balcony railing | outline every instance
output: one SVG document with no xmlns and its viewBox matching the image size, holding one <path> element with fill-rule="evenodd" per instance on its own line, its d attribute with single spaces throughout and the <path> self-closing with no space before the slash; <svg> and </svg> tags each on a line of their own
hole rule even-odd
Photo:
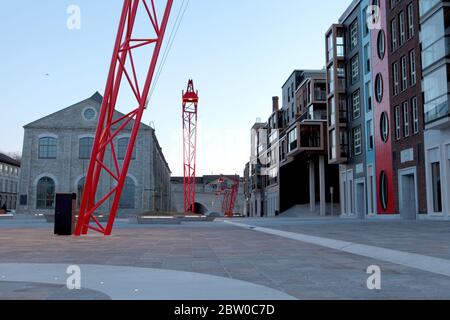
<svg viewBox="0 0 450 320">
<path fill-rule="evenodd" d="M 430 124 L 435 121 L 450 115 L 449 111 L 449 101 L 447 96 L 444 97 L 440 98 L 439 98 L 430 103 L 426 104 L 425 107 L 425 122 L 426 124 Z"/>
</svg>

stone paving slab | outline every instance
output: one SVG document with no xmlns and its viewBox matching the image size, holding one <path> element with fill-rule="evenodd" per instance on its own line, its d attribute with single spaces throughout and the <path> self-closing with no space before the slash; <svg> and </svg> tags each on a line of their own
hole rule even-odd
<svg viewBox="0 0 450 320">
<path fill-rule="evenodd" d="M 366 221 L 356 220 L 328 219 L 311 219 L 307 220 L 299 219 L 292 219 L 277 218 L 273 219 L 254 219 L 234 220 L 235 222 L 248 223 L 255 226 L 266 227 L 279 230 L 304 234 L 351 242 L 360 244 L 376 246 L 389 249 L 404 251 L 446 259 L 450 259 L 450 221 L 385 221 L 381 220 L 377 221 L 370 220 Z"/>
<path fill-rule="evenodd" d="M 226 225 L 220 222 L 208 223 L 190 223 L 177 226 L 160 226 L 132 227 L 127 224 L 118 224 L 113 236 L 109 238 L 90 236 L 85 238 L 57 237 L 53 236 L 50 227 L 35 226 L 31 224 L 24 225 L 0 223 L 0 263 L 14 262 L 33 263 L 100 264 L 165 269 L 195 272 L 247 281 L 281 291 L 300 299 L 450 299 L 450 278 L 410 268 L 355 255 L 279 237 Z M 323 232 L 324 227 L 331 232 L 350 229 L 356 238 L 358 234 L 358 226 L 348 222 L 327 225 L 320 222 L 297 222 L 294 218 L 290 223 L 265 221 L 270 227 L 315 230 L 316 234 Z M 382 291 L 369 291 L 365 285 L 368 277 L 366 273 L 367 267 L 375 264 L 382 268 Z M 383 223 L 375 224 L 369 228 L 370 234 L 386 233 L 388 229 Z M 419 234 L 432 240 L 433 228 L 418 226 Z M 418 240 L 414 227 L 411 232 L 411 246 Z M 407 231 L 402 231 L 401 226 L 397 226 L 398 230 L 406 236 Z M 367 237 L 362 230 L 360 238 Z M 444 239 L 446 235 L 438 235 L 439 239 Z M 369 244 L 376 245 L 374 238 Z M 405 229 L 413 228 L 406 224 Z"/>
</svg>

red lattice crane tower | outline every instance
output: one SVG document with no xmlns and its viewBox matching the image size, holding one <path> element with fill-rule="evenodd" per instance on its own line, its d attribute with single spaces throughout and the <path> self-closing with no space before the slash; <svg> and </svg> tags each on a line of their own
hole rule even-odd
<svg viewBox="0 0 450 320">
<path fill-rule="evenodd" d="M 87 174 L 75 235 L 78 236 L 87 234 L 91 230 L 107 235 L 111 235 L 114 223 L 131 160 L 142 117 L 147 105 L 147 101 L 154 76 L 157 63 L 174 0 L 124 0 L 119 26 L 103 100 L 100 111 L 96 134 L 93 146 L 89 168 Z M 120 118 L 115 118 L 116 103 L 120 92 L 125 86 L 132 94 L 134 101 L 130 112 Z M 132 127 L 129 144 L 123 161 L 119 162 L 115 148 L 114 139 L 128 126 Z M 146 77 L 139 77 L 133 54 L 145 48 L 152 53 L 144 69 Z M 94 214 L 100 207 L 108 205 L 109 199 L 110 213 L 106 226 L 102 225 Z M 102 176 L 109 177 L 113 180 L 109 191 L 103 195 L 98 194 L 99 182 Z M 144 31 L 145 35 L 137 37 L 133 33 L 138 13 L 144 18 L 147 24 L 140 26 L 140 34 Z M 112 160 L 105 158 L 106 149 L 110 150 Z M 159 14 L 162 18 L 158 19 L 158 12 L 162 10 Z"/>
<path fill-rule="evenodd" d="M 225 216 L 226 217 L 230 217 L 230 218 L 234 216 L 234 210 L 236 203 L 237 197 L 239 190 L 240 183 L 240 179 L 235 177 L 226 177 L 233 182 L 231 188 L 228 188 L 228 186 L 225 181 L 225 177 L 222 177 L 219 182 L 222 183 L 222 191 L 224 195 L 224 197 L 222 205 L 222 210 Z"/>
<path fill-rule="evenodd" d="M 182 100 L 183 139 L 184 174 L 184 209 L 185 213 L 195 213 L 196 180 L 196 155 L 197 133 L 198 103 L 199 102 L 198 91 L 195 92 L 193 80 L 189 80 L 186 92 L 183 91 Z"/>
</svg>

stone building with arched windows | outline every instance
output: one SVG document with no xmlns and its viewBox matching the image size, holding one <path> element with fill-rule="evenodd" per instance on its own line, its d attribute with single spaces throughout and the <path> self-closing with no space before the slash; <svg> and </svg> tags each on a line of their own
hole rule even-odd
<svg viewBox="0 0 450 320">
<path fill-rule="evenodd" d="M 98 118 L 103 97 L 99 93 L 95 93 L 92 97 L 59 111 L 24 126 L 24 138 L 21 173 L 18 194 L 17 213 L 41 213 L 46 214 L 54 212 L 55 200 L 56 193 L 77 193 L 77 206 L 79 206 L 85 182 L 85 177 L 89 164 Z M 155 134 L 155 130 L 148 125 L 142 124 L 137 138 L 132 160 L 125 183 L 119 208 L 119 216 L 124 217 L 145 212 L 170 211 L 171 198 L 170 181 L 171 172 Z M 120 166 L 125 155 L 131 134 L 132 122 L 114 139 L 115 149 Z M 115 182 L 112 177 L 105 175 L 100 178 L 99 191 L 96 198 L 101 197 L 110 191 Z M 107 215 L 112 205 L 112 200 L 106 202 L 99 208 L 98 213 Z M 114 167 L 110 148 L 106 149 L 105 162 L 110 168 Z M 116 112 L 115 118 L 121 118 L 123 114 Z"/>
</svg>

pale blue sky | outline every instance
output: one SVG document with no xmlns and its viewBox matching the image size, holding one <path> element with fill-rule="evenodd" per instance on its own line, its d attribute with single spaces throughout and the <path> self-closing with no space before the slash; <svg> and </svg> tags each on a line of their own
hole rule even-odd
<svg viewBox="0 0 450 320">
<path fill-rule="evenodd" d="M 250 128 L 258 116 L 265 120 L 271 113 L 271 96 L 282 94 L 280 88 L 294 68 L 322 68 L 324 64 L 324 34 L 331 24 L 335 22 L 352 0 L 191 0 L 186 14 L 159 81 L 148 111 L 144 116 L 144 123 L 154 122 L 159 140 L 174 175 L 180 175 L 182 171 L 181 92 L 185 87 L 188 79 L 193 77 L 201 99 L 199 110 L 198 174 L 241 173 L 250 153 Z M 2 1 L 0 5 L 0 37 L 2 44 L 0 52 L 0 150 L 9 152 L 22 151 L 23 125 L 89 97 L 96 91 L 103 94 L 122 2 L 118 0 L 43 0 L 39 1 Z M 66 28 L 67 6 L 75 4 L 81 8 L 81 30 L 71 31 Z M 172 23 L 182 1 L 175 0 Z M 126 99 L 122 99 L 119 110 L 124 110 Z"/>
</svg>

